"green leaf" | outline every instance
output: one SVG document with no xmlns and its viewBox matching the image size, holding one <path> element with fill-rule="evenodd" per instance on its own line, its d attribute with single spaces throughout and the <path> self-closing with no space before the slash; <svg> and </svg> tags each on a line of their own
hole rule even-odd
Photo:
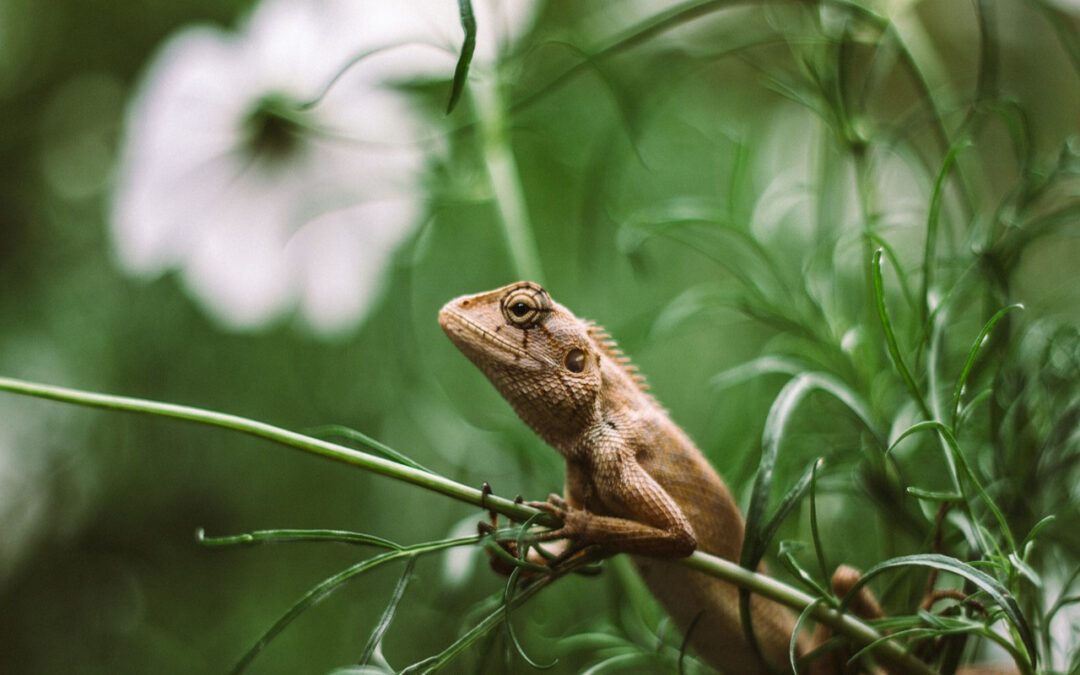
<svg viewBox="0 0 1080 675">
<path fill-rule="evenodd" d="M 927 567 L 956 574 L 987 594 L 1002 611 L 1021 639 L 1032 668 L 1036 667 L 1038 655 L 1033 637 L 1027 621 L 1014 598 L 1002 584 L 992 577 L 970 565 L 952 557 L 936 554 L 919 554 L 895 558 L 879 563 L 866 570 L 842 602 L 842 607 L 846 606 L 846 601 L 855 597 L 858 590 L 872 579 L 887 570 L 915 566 Z"/>
<path fill-rule="evenodd" d="M 956 473 L 956 466 L 960 469 L 967 480 L 974 488 L 994 517 L 1010 551 L 1017 550 L 1015 540 L 1007 521 L 1001 511 L 974 474 L 955 437 L 949 428 L 941 422 L 933 421 L 924 421 L 911 426 L 899 435 L 887 452 L 891 450 L 907 436 L 921 431 L 936 431 L 945 442 L 951 467 L 953 467 L 954 479 L 966 510 L 982 540 L 980 547 L 987 552 L 997 548 L 991 541 L 982 528 L 978 527 L 960 477 Z"/>
<path fill-rule="evenodd" d="M 357 532 L 323 529 L 285 529 L 263 530 L 240 534 L 215 537 L 206 537 L 204 529 L 200 528 L 196 531 L 196 540 L 207 547 L 220 547 L 234 545 L 254 545 L 268 543 L 325 541 L 361 545 L 371 545 L 396 550 L 402 550 L 402 546 L 384 538 Z"/>
<path fill-rule="evenodd" d="M 1014 552 L 1009 554 L 1009 561 L 1018 572 L 1026 578 L 1034 585 L 1038 588 L 1043 588 L 1043 584 L 1042 579 L 1038 572 L 1026 562 L 1020 558 L 1021 557 Z"/>
<path fill-rule="evenodd" d="M 341 586 L 367 571 L 400 559 L 406 559 L 456 546 L 475 544 L 477 537 L 462 537 L 418 544 L 381 554 L 355 564 L 317 584 L 306 593 L 296 602 L 268 629 L 259 638 L 239 659 L 230 672 L 234 675 L 242 673 L 266 646 L 290 624 L 304 612 L 327 597 Z"/>
<path fill-rule="evenodd" d="M 895 367 L 911 396 L 925 417 L 932 418 L 932 414 L 901 354 L 895 333 L 885 304 L 883 280 L 881 267 L 882 249 L 878 249 L 874 253 L 872 261 L 872 276 L 875 301 L 890 356 Z"/>
<path fill-rule="evenodd" d="M 514 629 L 511 619 L 511 610 L 513 606 L 513 599 L 522 570 L 522 567 L 516 567 L 511 574 L 504 589 L 503 602 L 505 609 L 503 616 L 504 626 L 511 643 L 521 658 L 531 667 L 538 670 L 547 670 L 558 664 L 558 658 L 547 664 L 541 664 L 530 657 L 521 644 Z"/>
<path fill-rule="evenodd" d="M 817 514 L 817 492 L 816 488 L 817 480 L 817 472 L 823 465 L 823 460 L 819 460 L 814 466 L 814 472 L 811 485 L 810 500 L 810 519 L 812 542 L 818 566 L 818 571 L 822 579 L 829 578 L 829 573 L 824 556 L 824 550 L 820 536 Z"/>
<path fill-rule="evenodd" d="M 325 438 L 337 436 L 358 442 L 388 458 L 407 466 L 430 473 L 434 473 L 410 458 L 387 445 L 359 431 L 343 425 L 328 425 L 306 430 L 307 435 L 319 438 Z"/>
<path fill-rule="evenodd" d="M 799 669 L 796 656 L 799 644 L 799 637 L 803 632 L 803 627 L 807 620 L 811 618 L 813 612 L 817 607 L 825 602 L 823 599 L 818 599 L 807 605 L 805 609 L 799 614 L 789 642 L 788 655 L 792 673 L 804 672 Z"/>
<path fill-rule="evenodd" d="M 464 89 L 475 48 L 477 27 L 475 18 L 470 0 L 458 0 L 460 18 L 464 34 L 463 43 L 455 69 L 451 91 L 446 111 L 447 114 L 451 113 L 456 106 Z"/>
<path fill-rule="evenodd" d="M 230 671 L 233 675 L 237 675 L 245 670 L 258 655 L 272 640 L 305 611 L 327 597 L 340 586 L 353 579 L 364 572 L 401 557 L 401 551 L 395 551 L 382 554 L 356 564 L 324 580 L 304 594 L 299 600 L 268 629 L 260 637 L 241 657 Z"/>
<path fill-rule="evenodd" d="M 969 140 L 964 139 L 952 144 L 943 161 L 934 183 L 927 219 L 926 233 L 924 246 L 921 300 L 922 320 L 924 324 L 928 321 L 930 313 L 929 302 L 929 295 L 933 282 L 934 271 L 938 263 L 935 252 L 938 226 L 944 187 L 946 180 L 959 152 L 973 145 Z"/>
<path fill-rule="evenodd" d="M 788 493 L 778 509 L 777 516 L 767 522 L 765 518 L 772 487 L 775 466 L 780 446 L 788 421 L 803 398 L 812 390 L 821 389 L 833 395 L 856 414 L 870 430 L 874 431 L 868 408 L 852 390 L 835 378 L 823 373 L 804 373 L 791 380 L 776 397 L 767 417 L 762 438 L 762 452 L 746 517 L 746 527 L 739 565 L 749 570 L 756 569 L 779 523 L 806 491 L 812 478 L 813 466 Z M 740 595 L 744 630 L 749 643 L 758 649 L 749 613 L 749 591 L 741 588 Z"/>
<path fill-rule="evenodd" d="M 1030 543 L 1034 542 L 1041 530 L 1056 520 L 1056 516 L 1052 514 L 1040 519 L 1032 528 L 1028 534 L 1024 539 L 1020 547 L 1021 550 L 1025 549 Z"/>
<path fill-rule="evenodd" d="M 909 287 L 908 276 L 904 271 L 899 258 L 894 248 L 885 238 L 874 232 L 869 232 L 865 235 L 883 251 L 884 255 L 890 262 L 895 270 L 902 294 L 905 300 L 905 304 L 913 311 L 918 311 L 917 304 L 912 292 Z"/>
<path fill-rule="evenodd" d="M 936 502 L 959 502 L 963 499 L 961 495 L 955 492 L 949 492 L 925 490 L 917 487 L 910 486 L 906 488 L 906 492 L 919 499 Z"/>
<path fill-rule="evenodd" d="M 746 531 L 740 564 L 748 569 L 756 568 L 768 543 L 768 534 L 775 531 L 775 521 L 767 524 L 764 518 L 771 492 L 774 468 L 788 421 L 803 398 L 813 390 L 821 390 L 831 394 L 851 410 L 871 432 L 877 435 L 868 407 L 855 392 L 835 378 L 823 373 L 804 373 L 789 381 L 775 399 L 766 419 L 762 437 L 762 452 L 746 517 Z M 795 488 L 804 492 L 809 483 L 812 471 L 808 471 Z M 790 509 L 792 505 L 786 500 L 781 507 Z M 794 493 L 790 491 L 788 497 L 793 497 Z"/>
<path fill-rule="evenodd" d="M 391 622 L 411 578 L 417 556 L 413 556 L 408 559 L 402 574 L 380 619 L 371 634 L 359 661 L 360 666 L 366 665 L 375 652 Z"/>
<path fill-rule="evenodd" d="M 795 558 L 795 552 L 806 547 L 805 542 L 797 541 L 793 542 L 785 541 L 780 544 L 778 555 L 779 562 L 797 579 L 814 594 L 825 597 L 830 595 L 828 589 L 817 581 Z"/>
<path fill-rule="evenodd" d="M 799 503 L 808 491 L 817 467 L 824 460 L 817 458 L 808 467 L 800 479 L 788 491 L 781 500 L 769 521 L 762 527 L 760 541 L 766 546 L 774 537 L 779 528 L 791 512 Z M 763 555 L 764 549 L 759 552 Z"/>
<path fill-rule="evenodd" d="M 633 672 L 648 665 L 655 660 L 649 655 L 639 651 L 635 652 L 624 653 L 609 657 L 581 672 L 581 675 L 599 675 L 609 670 L 616 672 Z"/>
<path fill-rule="evenodd" d="M 779 288 L 786 290 L 781 273 L 768 249 L 742 227 L 729 221 L 726 209 L 712 200 L 677 196 L 633 213 L 625 222 L 619 232 L 619 242 L 625 253 L 631 252 L 651 237 L 662 237 L 686 245 L 719 265 L 738 279 L 741 285 L 758 298 L 765 297 L 756 279 L 767 278 Z M 748 251 L 751 255 L 750 261 L 742 266 L 736 264 L 734 244 L 741 251 Z M 742 267 L 752 268 L 758 273 L 751 277 Z"/>
<path fill-rule="evenodd" d="M 774 355 L 766 355 L 752 360 L 729 369 L 718 374 L 710 380 L 710 384 L 717 390 L 722 390 L 763 375 L 772 374 L 784 374 L 790 376 L 794 376 L 806 370 L 806 365 L 792 358 Z"/>
<path fill-rule="evenodd" d="M 955 433 L 960 407 L 960 402 L 966 382 L 980 349 L 995 325 L 1009 312 L 1015 309 L 1024 309 L 1023 304 L 1017 303 L 1003 308 L 996 312 L 985 325 L 972 345 L 957 382 L 954 393 L 951 411 L 951 424 Z"/>
</svg>

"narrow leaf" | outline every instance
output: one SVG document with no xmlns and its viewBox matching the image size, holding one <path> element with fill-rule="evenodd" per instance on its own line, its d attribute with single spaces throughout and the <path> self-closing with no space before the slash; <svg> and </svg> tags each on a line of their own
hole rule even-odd
<svg viewBox="0 0 1080 675">
<path fill-rule="evenodd" d="M 366 665 L 371 658 L 382 639 L 391 622 L 411 578 L 417 556 L 413 556 L 408 559 L 402 574 L 380 619 L 371 634 L 359 661 L 360 666 Z"/>
<path fill-rule="evenodd" d="M 971 145 L 970 140 L 964 139 L 953 144 L 946 154 L 934 183 L 927 219 L 926 235 L 924 247 L 921 300 L 922 320 L 924 324 L 928 321 L 930 313 L 929 296 L 933 283 L 933 275 L 937 265 L 937 261 L 935 252 L 938 226 L 944 187 L 946 180 L 959 152 L 965 149 Z"/>
<path fill-rule="evenodd" d="M 1056 516 L 1052 514 L 1039 520 L 1032 528 L 1029 533 L 1024 539 L 1020 547 L 1022 550 L 1035 540 L 1042 529 L 1056 520 Z"/>
<path fill-rule="evenodd" d="M 770 519 L 762 528 L 761 541 L 767 545 L 774 537 L 779 528 L 791 512 L 801 501 L 810 487 L 817 465 L 822 459 L 818 458 L 811 463 L 802 476 L 786 493 Z"/>
<path fill-rule="evenodd" d="M 912 566 L 928 567 L 955 574 L 963 578 L 988 595 L 1003 612 L 1021 639 L 1033 669 L 1037 664 L 1037 653 L 1034 640 L 1028 624 L 1016 601 L 1004 586 L 994 578 L 970 565 L 952 557 L 936 554 L 919 554 L 890 559 L 875 565 L 866 571 L 841 602 L 844 607 L 847 600 L 855 597 L 858 590 L 872 579 L 887 570 Z"/>
<path fill-rule="evenodd" d="M 503 615 L 504 623 L 507 634 L 518 655 L 531 667 L 538 670 L 547 670 L 558 664 L 558 658 L 547 664 L 541 664 L 532 659 L 524 649 L 517 636 L 511 620 L 511 609 L 513 605 L 513 599 L 522 570 L 522 567 L 516 567 L 511 574 L 504 589 L 503 604 L 506 609 Z"/>
<path fill-rule="evenodd" d="M 766 523 L 765 516 L 771 492 L 774 471 L 779 449 L 788 421 L 800 402 L 809 392 L 818 389 L 828 392 L 852 410 L 875 436 L 880 437 L 875 428 L 868 408 L 857 394 L 837 379 L 823 373 L 804 373 L 790 381 L 776 397 L 767 417 L 762 438 L 762 452 L 746 517 L 746 528 L 740 561 L 741 566 L 750 570 L 756 569 L 778 524 L 776 518 Z M 740 595 L 744 630 L 751 645 L 756 646 L 749 608 L 749 591 L 742 589 Z M 809 485 L 813 469 L 811 468 L 789 494 L 789 498 L 801 497 Z M 785 498 L 781 505 L 785 516 L 795 503 Z"/>
<path fill-rule="evenodd" d="M 458 0 L 459 10 L 462 27 L 465 33 L 461 50 L 455 69 L 451 91 L 446 111 L 447 114 L 451 113 L 457 105 L 465 86 L 469 70 L 475 49 L 477 27 L 475 18 L 470 0 Z"/>
<path fill-rule="evenodd" d="M 829 595 L 829 590 L 813 578 L 811 574 L 799 564 L 794 555 L 795 551 L 806 547 L 805 542 L 781 542 L 778 558 L 780 563 L 813 594 L 824 597 Z"/>
<path fill-rule="evenodd" d="M 799 643 L 799 637 L 802 633 L 805 622 L 812 617 L 812 613 L 819 605 L 823 604 L 824 599 L 819 599 L 811 603 L 799 614 L 789 642 L 788 655 L 792 673 L 804 672 L 799 669 L 797 661 L 797 655 Z"/>
<path fill-rule="evenodd" d="M 1015 309 L 1024 309 L 1023 304 L 1017 303 L 1003 308 L 994 314 L 982 329 L 969 351 L 968 356 L 958 379 L 953 398 L 951 413 L 951 423 L 954 431 L 956 428 L 961 399 L 966 382 L 980 349 L 995 325 L 1009 312 Z"/>
<path fill-rule="evenodd" d="M 912 397 L 925 417 L 929 418 L 933 417 L 916 383 L 901 354 L 895 333 L 885 305 L 884 290 L 881 266 L 882 248 L 874 252 L 872 263 L 872 277 L 874 289 L 874 295 L 882 328 L 893 364 Z"/>
<path fill-rule="evenodd" d="M 425 467 L 387 445 L 359 431 L 343 425 L 328 425 L 306 430 L 307 435 L 319 438 L 324 438 L 337 436 L 358 442 L 390 459 L 407 466 L 430 473 L 434 473 Z"/>
<path fill-rule="evenodd" d="M 906 492 L 919 499 L 936 502 L 958 502 L 962 501 L 962 496 L 955 492 L 933 491 L 910 486 L 906 488 Z"/>
<path fill-rule="evenodd" d="M 248 533 L 215 537 L 206 537 L 204 529 L 200 528 L 196 531 L 196 540 L 207 547 L 220 547 L 234 545 L 254 545 L 266 543 L 325 541 L 361 545 L 371 545 L 401 551 L 402 546 L 384 538 L 357 532 L 323 529 L 280 529 L 255 531 Z"/>
<path fill-rule="evenodd" d="M 477 537 L 462 537 L 418 544 L 381 554 L 355 564 L 317 584 L 306 593 L 296 602 L 268 629 L 258 639 L 241 657 L 230 671 L 234 675 L 243 672 L 265 647 L 290 624 L 305 611 L 320 602 L 341 586 L 365 572 L 390 562 L 403 558 L 409 558 L 424 554 L 438 551 L 455 546 L 472 544 L 477 541 Z"/>
<path fill-rule="evenodd" d="M 821 541 L 817 515 L 816 485 L 817 477 L 817 473 L 823 466 L 823 460 L 819 459 L 814 466 L 814 473 L 811 486 L 810 499 L 810 520 L 812 541 L 818 565 L 818 571 L 822 579 L 828 578 L 829 574 L 824 556 L 824 549 Z"/>
<path fill-rule="evenodd" d="M 1010 527 L 1001 510 L 987 492 L 975 475 L 960 448 L 957 440 L 949 428 L 941 422 L 933 421 L 925 421 L 913 425 L 900 434 L 889 450 L 896 447 L 898 443 L 911 434 L 923 431 L 936 431 L 945 442 L 952 463 L 962 471 L 964 477 L 974 488 L 994 517 L 1010 551 L 1016 551 L 1016 543 Z M 955 475 L 956 485 L 969 516 L 974 524 L 976 523 L 963 487 L 963 481 Z M 982 548 L 987 551 L 991 550 L 988 537 L 982 533 Z M 975 528 L 981 534 L 982 528 Z"/>
<path fill-rule="evenodd" d="M 400 557 L 401 552 L 395 551 L 382 554 L 356 564 L 324 580 L 304 594 L 299 600 L 268 629 L 260 637 L 241 657 L 230 671 L 233 675 L 237 675 L 245 670 L 255 658 L 272 640 L 305 611 L 325 598 L 340 586 L 364 572 Z"/>
<path fill-rule="evenodd" d="M 722 390 L 766 374 L 785 374 L 789 376 L 794 376 L 806 370 L 805 365 L 793 359 L 787 357 L 771 355 L 766 355 L 734 367 L 720 373 L 711 379 L 710 384 L 717 390 Z"/>
<path fill-rule="evenodd" d="M 769 530 L 775 531 L 775 519 L 769 523 L 765 520 L 780 443 L 788 421 L 797 405 L 808 392 L 813 390 L 816 384 L 815 378 L 806 373 L 793 379 L 783 388 L 774 401 L 766 420 L 762 438 L 762 451 L 749 505 L 746 516 L 746 527 L 739 564 L 750 571 L 756 569 L 767 547 Z M 760 654 L 760 648 L 754 633 L 750 608 L 750 591 L 740 587 L 740 610 L 744 632 L 750 645 Z"/>
</svg>

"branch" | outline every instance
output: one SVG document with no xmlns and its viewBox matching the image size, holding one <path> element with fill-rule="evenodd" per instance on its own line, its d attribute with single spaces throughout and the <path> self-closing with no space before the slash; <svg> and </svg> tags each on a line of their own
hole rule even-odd
<svg viewBox="0 0 1080 675">
<path fill-rule="evenodd" d="M 57 401 L 105 409 L 154 415 L 240 432 L 366 470 L 439 493 L 478 507 L 494 511 L 520 522 L 533 518 L 540 524 L 554 526 L 558 523 L 534 508 L 492 495 L 432 473 L 377 456 L 244 417 L 192 407 L 129 397 L 109 395 L 0 377 L 0 390 Z M 686 566 L 739 586 L 800 611 L 815 603 L 815 598 L 775 579 L 746 569 L 735 563 L 698 551 L 680 561 Z M 811 616 L 864 646 L 881 639 L 882 635 L 867 624 L 851 616 L 818 604 Z M 887 641 L 876 646 L 875 653 L 882 661 L 903 667 L 904 671 L 921 675 L 933 675 L 933 671 L 895 642 Z"/>
</svg>

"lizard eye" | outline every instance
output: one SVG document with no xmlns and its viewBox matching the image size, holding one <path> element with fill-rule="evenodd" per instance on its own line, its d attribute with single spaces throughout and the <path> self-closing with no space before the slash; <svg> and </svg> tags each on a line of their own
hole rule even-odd
<svg viewBox="0 0 1080 675">
<path fill-rule="evenodd" d="M 571 372 L 576 373 L 580 373 L 584 370 L 586 357 L 584 351 L 579 348 L 572 348 L 566 355 L 564 359 L 564 366 Z"/>
<path fill-rule="evenodd" d="M 502 313 L 508 322 L 521 328 L 529 328 L 539 322 L 543 314 L 551 310 L 552 305 L 549 295 L 541 288 L 533 284 L 529 284 L 511 290 L 503 300 L 501 305 Z"/>
</svg>

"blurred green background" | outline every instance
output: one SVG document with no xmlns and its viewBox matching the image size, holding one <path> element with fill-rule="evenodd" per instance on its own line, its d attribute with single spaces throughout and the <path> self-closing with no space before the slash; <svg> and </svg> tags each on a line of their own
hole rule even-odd
<svg viewBox="0 0 1080 675">
<path fill-rule="evenodd" d="M 128 100 L 162 40 L 193 21 L 234 28 L 255 2 L 0 2 L 0 375 L 211 408 L 299 430 L 334 423 L 361 430 L 460 482 L 536 499 L 561 488 L 561 464 L 439 332 L 434 314 L 451 297 L 507 284 L 523 274 L 507 245 L 501 205 L 522 197 L 544 282 L 558 301 L 607 327 L 648 377 L 655 393 L 744 500 L 756 466 L 765 416 L 786 379 L 763 367 L 749 380 L 718 387 L 716 375 L 768 353 L 836 375 L 867 399 L 885 435 L 919 419 L 888 359 L 869 288 L 869 255 L 884 242 L 896 256 L 886 264 L 887 293 L 905 349 L 924 374 L 939 364 L 948 397 L 972 340 L 992 313 L 1015 301 L 1027 309 L 1000 325 L 971 382 L 993 389 L 992 401 L 973 413 L 967 447 L 1021 537 L 1045 514 L 1060 515 L 1034 562 L 1059 587 L 1077 565 L 1077 507 L 1078 241 L 1080 86 L 1076 6 L 1023 2 L 933 3 L 701 3 L 682 13 L 658 2 L 544 3 L 500 64 L 495 103 L 467 93 L 453 114 L 443 115 L 451 74 L 400 87 L 446 145 L 426 162 L 422 219 L 381 271 L 382 289 L 364 320 L 328 338 L 287 317 L 241 332 L 222 327 L 171 273 L 152 280 L 132 279 L 116 263 L 108 222 Z M 299 544 L 210 550 L 195 542 L 196 527 L 220 535 L 275 527 L 351 529 L 410 543 L 439 538 L 483 515 L 447 499 L 248 438 L 156 419 L 80 409 L 2 394 L 0 415 L 0 672 L 224 672 L 305 589 L 370 553 L 338 545 Z M 911 449 L 903 481 L 867 459 L 868 436 L 834 400 L 813 397 L 789 430 L 777 480 L 789 484 L 816 455 L 828 457 L 824 535 L 831 561 L 866 566 L 883 557 L 926 549 L 934 510 L 903 494 L 903 484 L 933 488 L 941 466 L 932 442 Z M 400 571 L 384 570 L 359 579 L 297 620 L 253 663 L 255 673 L 325 672 L 356 661 Z M 470 625 L 476 605 L 503 587 L 479 557 L 465 581 L 450 578 L 445 558 L 423 559 L 382 649 L 397 668 L 439 651 Z M 561 653 L 559 672 L 571 672 L 601 657 L 560 652 L 559 638 L 591 629 L 628 633 L 626 577 L 611 571 L 596 579 L 569 579 L 520 611 L 524 642 L 541 662 Z M 494 653 L 479 648 L 452 667 L 524 668 L 498 641 Z M 488 179 L 488 169 L 499 156 L 516 166 L 515 196 Z M 950 310 L 927 323 L 917 292 L 932 267 L 929 298 Z M 966 139 L 937 199 L 933 185 L 953 141 Z M 936 203 L 938 236 L 928 259 L 925 228 Z M 783 535 L 805 538 L 805 513 Z M 945 335 L 929 357 L 930 334 Z"/>
</svg>

